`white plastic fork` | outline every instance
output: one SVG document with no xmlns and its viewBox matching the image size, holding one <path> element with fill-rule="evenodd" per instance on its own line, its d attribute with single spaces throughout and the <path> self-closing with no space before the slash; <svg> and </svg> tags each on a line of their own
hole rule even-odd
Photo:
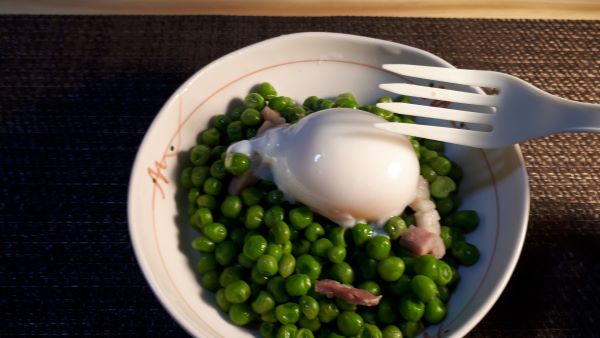
<svg viewBox="0 0 600 338">
<path fill-rule="evenodd" d="M 484 113 L 405 103 L 378 103 L 378 107 L 400 114 L 461 122 L 487 125 L 491 126 L 491 131 L 484 131 L 416 124 L 383 122 L 374 125 L 379 128 L 397 133 L 480 148 L 497 148 L 507 146 L 538 137 L 560 132 L 600 132 L 600 105 L 567 100 L 547 93 L 516 77 L 498 72 L 398 64 L 387 64 L 382 67 L 389 71 L 405 76 L 470 86 L 497 88 L 498 95 L 490 95 L 437 88 L 406 83 L 381 84 L 379 88 L 399 94 L 436 100 L 494 107 L 494 113 Z"/>
</svg>

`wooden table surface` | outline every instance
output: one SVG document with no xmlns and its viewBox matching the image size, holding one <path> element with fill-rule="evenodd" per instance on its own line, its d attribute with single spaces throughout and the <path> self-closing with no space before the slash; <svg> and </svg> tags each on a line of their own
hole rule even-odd
<svg viewBox="0 0 600 338">
<path fill-rule="evenodd" d="M 600 0 L 509 0 L 505 1 L 491 0 L 371 0 L 207 0 L 101 0 L 91 1 L 69 0 L 0 0 L 0 13 L 7 14 L 207 14 L 230 15 L 304 16 L 334 16 L 341 15 L 364 16 L 433 17 L 480 18 L 571 19 L 600 20 Z"/>
</svg>

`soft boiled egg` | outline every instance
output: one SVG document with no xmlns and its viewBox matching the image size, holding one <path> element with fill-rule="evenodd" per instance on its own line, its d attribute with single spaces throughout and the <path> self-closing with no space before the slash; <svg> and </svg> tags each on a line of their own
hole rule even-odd
<svg viewBox="0 0 600 338">
<path fill-rule="evenodd" d="M 420 170 L 419 163 L 412 145 L 406 137 L 373 127 L 384 120 L 374 114 L 354 109 L 334 108 L 313 113 L 294 124 L 273 128 L 250 140 L 241 141 L 230 146 L 227 152 L 240 152 L 261 160 L 260 169 L 253 173 L 262 178 L 273 180 L 289 202 L 301 202 L 316 212 L 343 226 L 352 226 L 358 222 L 368 222 L 381 225 L 390 217 L 399 214 L 415 199 Z"/>
</svg>

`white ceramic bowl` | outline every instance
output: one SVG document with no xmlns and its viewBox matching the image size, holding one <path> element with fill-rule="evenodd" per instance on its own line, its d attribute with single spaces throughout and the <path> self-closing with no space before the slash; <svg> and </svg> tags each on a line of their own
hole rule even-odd
<svg viewBox="0 0 600 338">
<path fill-rule="evenodd" d="M 197 234 L 187 223 L 186 212 L 179 212 L 184 202 L 177 203 L 176 182 L 187 152 L 195 143 L 198 133 L 205 128 L 211 116 L 225 111 L 232 102 L 243 98 L 254 85 L 266 81 L 272 83 L 279 92 L 300 101 L 309 96 L 334 97 L 341 92 L 353 92 L 359 102 L 374 102 L 379 96 L 389 95 L 377 88 L 380 83 L 405 81 L 399 77 L 381 70 L 381 65 L 387 63 L 404 63 L 453 67 L 445 61 L 427 52 L 404 45 L 365 37 L 328 33 L 299 33 L 270 39 L 236 51 L 213 62 L 196 73 L 175 92 L 155 118 L 139 149 L 132 171 L 129 189 L 128 210 L 130 233 L 137 258 L 144 274 L 158 298 L 174 318 L 192 335 L 200 337 L 252 337 L 258 334 L 235 326 L 216 308 L 212 293 L 202 290 L 194 270 L 197 255 L 191 247 L 191 241 Z M 492 307 L 507 283 L 519 256 L 526 231 L 529 205 L 528 183 L 519 146 L 488 151 L 448 145 L 446 155 L 463 166 L 465 179 L 461 187 L 464 209 L 474 209 L 480 213 L 481 223 L 477 230 L 467 236 L 468 241 L 476 244 L 482 253 L 478 264 L 468 268 L 460 268 L 462 279 L 448 306 L 448 316 L 441 324 L 427 328 L 426 332 L 434 336 L 461 337 L 473 328 Z"/>
</svg>

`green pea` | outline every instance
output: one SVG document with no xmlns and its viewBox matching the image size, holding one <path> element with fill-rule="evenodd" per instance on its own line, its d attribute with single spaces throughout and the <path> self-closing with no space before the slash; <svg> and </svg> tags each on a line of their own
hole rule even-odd
<svg viewBox="0 0 600 338">
<path fill-rule="evenodd" d="M 238 176 L 242 174 L 248 170 L 250 166 L 250 158 L 246 154 L 240 153 L 226 153 L 225 159 L 224 164 L 225 162 L 225 167 L 227 171 L 236 176 Z"/>
<path fill-rule="evenodd" d="M 311 280 L 307 275 L 303 274 L 295 274 L 286 278 L 286 290 L 290 296 L 300 296 L 305 295 L 309 291 L 312 286 Z"/>
<path fill-rule="evenodd" d="M 410 285 L 411 279 L 408 275 L 404 274 L 398 279 L 390 284 L 390 289 L 393 295 L 400 296 L 410 291 Z"/>
<path fill-rule="evenodd" d="M 203 274 L 210 271 L 216 270 L 218 266 L 217 260 L 213 254 L 204 254 L 199 257 L 199 258 L 196 265 L 196 270 L 201 274 Z"/>
<path fill-rule="evenodd" d="M 319 313 L 319 304 L 316 299 L 310 296 L 306 295 L 302 295 L 299 299 L 299 306 L 302 313 L 306 318 L 311 320 L 317 318 L 317 317 Z"/>
<path fill-rule="evenodd" d="M 321 323 L 318 318 L 316 318 L 310 319 L 305 316 L 302 316 L 298 323 L 300 327 L 305 328 L 313 332 L 317 332 L 321 327 Z M 318 302 L 317 305 L 318 307 Z"/>
<path fill-rule="evenodd" d="M 258 93 L 264 98 L 268 100 L 270 100 L 276 97 L 277 93 L 273 85 L 267 82 L 265 82 L 260 84 L 257 90 Z"/>
<path fill-rule="evenodd" d="M 451 250 L 453 256 L 457 258 L 459 262 L 463 265 L 468 266 L 475 264 L 479 260 L 480 254 L 478 248 L 472 244 L 464 241 L 460 241 L 453 244 Z"/>
<path fill-rule="evenodd" d="M 414 269 L 415 273 L 420 275 L 424 275 L 434 280 L 438 278 L 439 272 L 439 261 L 434 257 L 430 255 L 424 255 L 416 258 L 414 262 Z"/>
<path fill-rule="evenodd" d="M 275 299 L 277 303 L 282 303 L 286 302 L 289 298 L 287 293 L 285 289 L 285 279 L 280 276 L 275 276 L 268 281 L 267 286 L 267 290 Z"/>
<path fill-rule="evenodd" d="M 230 232 L 231 234 L 230 236 L 233 242 L 237 245 L 243 244 L 245 237 L 247 233 L 248 232 L 246 228 L 242 227 L 234 227 L 232 231 Z"/>
<path fill-rule="evenodd" d="M 354 312 L 345 311 L 340 314 L 337 318 L 336 323 L 339 330 L 344 335 L 349 337 L 357 335 L 364 326 L 364 322 L 362 317 L 358 314 Z"/>
<path fill-rule="evenodd" d="M 301 240 L 293 242 L 292 247 L 292 253 L 297 256 L 303 255 L 309 253 L 310 251 L 311 243 L 305 239 L 301 239 Z M 292 236 L 294 232 L 294 230 L 293 229 L 292 232 Z M 293 235 L 292 238 L 293 240 Z"/>
<path fill-rule="evenodd" d="M 267 227 L 271 228 L 276 224 L 279 222 L 283 222 L 284 220 L 285 214 L 283 208 L 280 206 L 273 206 L 266 211 L 264 217 L 264 222 Z"/>
<path fill-rule="evenodd" d="M 263 314 L 274 309 L 275 305 L 275 300 L 273 296 L 269 292 L 265 291 L 260 291 L 258 295 L 255 300 L 251 303 L 252 309 L 258 314 Z"/>
<path fill-rule="evenodd" d="M 398 311 L 403 318 L 408 321 L 416 321 L 420 320 L 424 313 L 425 309 L 425 304 L 421 300 L 417 298 L 412 295 L 405 295 L 399 300 L 398 307 Z"/>
<path fill-rule="evenodd" d="M 354 277 L 354 272 L 352 268 L 349 264 L 345 262 L 340 262 L 342 263 L 335 264 L 331 267 L 330 272 L 331 277 L 336 280 L 344 284 L 352 284 Z"/>
<path fill-rule="evenodd" d="M 378 323 L 377 312 L 371 309 L 366 309 L 368 310 L 364 310 L 360 313 L 365 323 L 374 324 Z"/>
<path fill-rule="evenodd" d="M 291 254 L 293 246 L 291 241 L 289 239 L 282 244 L 282 253 L 285 254 Z"/>
<path fill-rule="evenodd" d="M 265 254 L 258 257 L 256 264 L 259 273 L 264 276 L 271 276 L 275 275 L 278 271 L 278 263 L 276 258 L 270 255 Z"/>
<path fill-rule="evenodd" d="M 367 241 L 366 250 L 367 255 L 372 258 L 377 260 L 381 260 L 388 257 L 391 249 L 391 243 L 389 238 L 385 236 L 379 235 L 371 238 Z"/>
<path fill-rule="evenodd" d="M 437 298 L 435 298 L 426 303 L 425 308 L 424 315 L 424 319 L 428 322 L 432 324 L 436 324 L 442 321 L 446 315 L 446 308 L 443 302 Z"/>
<path fill-rule="evenodd" d="M 248 269 L 252 267 L 254 264 L 255 260 L 252 259 L 246 255 L 242 252 L 238 255 L 238 263 L 243 267 Z"/>
<path fill-rule="evenodd" d="M 451 169 L 452 164 L 451 163 L 448 159 L 442 156 L 438 156 L 427 162 L 429 166 L 434 170 L 437 175 L 444 176 L 448 175 Z"/>
<path fill-rule="evenodd" d="M 420 160 L 422 156 L 421 155 L 421 150 L 420 143 L 414 138 L 409 138 L 410 142 L 413 147 L 413 151 L 414 150 L 417 157 L 417 159 L 419 159 Z"/>
<path fill-rule="evenodd" d="M 215 257 L 217 262 L 223 266 L 227 266 L 233 263 L 237 255 L 236 245 L 231 241 L 224 241 L 216 245 L 215 252 Z"/>
<path fill-rule="evenodd" d="M 217 304 L 222 311 L 227 312 L 228 312 L 231 306 L 231 303 L 226 300 L 225 295 L 225 288 L 221 288 L 216 292 L 215 296 Z"/>
<path fill-rule="evenodd" d="M 188 205 L 187 213 L 188 217 L 190 217 L 199 209 L 194 205 L 190 205 L 189 207 Z"/>
<path fill-rule="evenodd" d="M 248 208 L 246 212 L 244 225 L 245 224 L 246 228 L 251 229 L 255 229 L 259 228 L 262 223 L 264 215 L 264 210 L 262 206 L 258 205 L 253 205 Z"/>
<path fill-rule="evenodd" d="M 236 107 L 235 107 L 226 113 L 227 116 L 230 120 L 230 122 L 238 121 L 240 119 L 241 113 L 245 108 L 244 106 L 238 106 Z"/>
<path fill-rule="evenodd" d="M 358 305 L 352 304 L 351 304 L 339 298 L 335 298 L 335 302 L 337 306 L 340 311 L 347 311 L 356 312 L 357 306 Z"/>
<path fill-rule="evenodd" d="M 295 271 L 298 273 L 305 274 L 309 276 L 311 280 L 317 280 L 321 272 L 322 268 L 321 264 L 312 256 L 307 254 L 305 254 L 298 257 L 296 261 Z"/>
<path fill-rule="evenodd" d="M 265 313 L 260 315 L 260 320 L 264 322 L 271 323 L 278 323 L 275 313 L 274 307 L 272 310 L 268 311 Z"/>
<path fill-rule="evenodd" d="M 438 156 L 438 154 L 436 151 L 428 149 L 424 147 L 425 148 L 420 149 L 421 157 L 421 159 L 420 159 L 422 163 L 428 163 Z"/>
<path fill-rule="evenodd" d="M 372 113 L 384 119 L 389 121 L 390 120 L 393 118 L 394 114 L 393 112 L 380 108 L 375 106 L 375 107 L 372 108 Z"/>
<path fill-rule="evenodd" d="M 211 253 L 215 250 L 216 243 L 208 238 L 208 237 L 204 235 L 200 235 L 193 240 L 192 245 L 193 248 L 203 253 Z"/>
<path fill-rule="evenodd" d="M 404 322 L 400 323 L 400 327 L 402 331 L 404 337 L 408 338 L 412 338 L 417 336 L 424 330 L 424 326 L 422 322 L 420 321 L 407 321 L 409 322 Z"/>
<path fill-rule="evenodd" d="M 335 106 L 335 102 L 331 100 L 322 98 L 317 100 L 317 109 L 314 110 L 322 110 L 332 108 Z"/>
<path fill-rule="evenodd" d="M 232 122 L 228 124 L 226 131 L 227 137 L 229 142 L 233 143 L 242 140 L 244 135 L 244 127 L 243 122 L 239 121 L 239 117 L 240 115 L 241 117 L 241 112 L 239 112 L 239 116 L 238 115 L 237 120 Z M 233 116 L 232 119 L 233 121 Z"/>
<path fill-rule="evenodd" d="M 384 229 L 393 241 L 397 239 L 407 231 L 407 225 L 405 221 L 399 216 L 390 217 L 384 226 Z"/>
<path fill-rule="evenodd" d="M 358 335 L 358 338 L 382 338 L 383 336 L 382 332 L 381 331 L 376 325 L 370 324 L 365 324 L 363 328 L 361 330 Z"/>
<path fill-rule="evenodd" d="M 205 164 L 210 158 L 211 153 L 211 149 L 210 147 L 206 145 L 201 144 L 193 147 L 190 153 L 190 159 L 191 163 L 195 166 L 201 166 Z"/>
<path fill-rule="evenodd" d="M 426 302 L 434 298 L 438 293 L 437 287 L 434 281 L 430 278 L 426 276 L 422 275 L 417 275 L 412 278 L 411 283 L 411 289 L 414 294 L 422 301 Z"/>
<path fill-rule="evenodd" d="M 217 128 L 208 128 L 201 133 L 201 137 L 202 143 L 210 147 L 218 145 L 221 141 L 221 134 Z M 209 150 L 209 159 L 211 154 Z"/>
<path fill-rule="evenodd" d="M 393 325 L 388 325 L 383 329 L 382 333 L 382 337 L 385 338 L 403 338 L 402 333 L 402 331 L 397 326 Z"/>
<path fill-rule="evenodd" d="M 336 107 L 345 108 L 356 109 L 358 106 L 357 102 L 347 98 L 343 97 L 342 98 L 338 97 L 335 102 Z"/>
<path fill-rule="evenodd" d="M 438 273 L 437 278 L 434 279 L 435 283 L 439 286 L 443 286 L 448 284 L 452 281 L 453 277 L 453 270 L 446 262 L 438 260 Z"/>
<path fill-rule="evenodd" d="M 242 275 L 242 270 L 240 266 L 229 266 L 224 269 L 221 273 L 219 277 L 219 283 L 222 287 L 226 287 L 233 282 L 241 279 Z"/>
<path fill-rule="evenodd" d="M 245 126 L 250 127 L 257 127 L 261 124 L 262 120 L 261 113 L 257 110 L 253 108 L 246 108 L 242 113 L 240 117 L 240 120 Z"/>
<path fill-rule="evenodd" d="M 223 241 L 227 236 L 227 230 L 225 226 L 223 224 L 219 223 L 212 223 L 203 227 L 202 231 L 203 231 L 204 235 L 214 242 L 219 243 Z"/>
<path fill-rule="evenodd" d="M 198 208 L 195 212 L 190 218 L 190 222 L 192 226 L 198 229 L 201 229 L 207 225 L 211 223 L 213 223 L 213 219 L 212 212 L 207 208 Z"/>
<path fill-rule="evenodd" d="M 380 302 L 377 308 L 377 315 L 379 320 L 383 323 L 390 324 L 395 322 L 397 318 L 396 317 L 396 313 L 394 303 L 390 298 L 383 298 Z"/>
<path fill-rule="evenodd" d="M 361 269 L 360 269 L 362 277 L 367 280 L 371 280 L 376 278 L 378 274 L 377 269 L 378 265 L 378 261 L 375 260 L 371 258 L 365 257 L 361 257 L 360 261 L 360 265 Z"/>
<path fill-rule="evenodd" d="M 305 107 L 313 111 L 319 110 L 318 109 L 318 102 L 319 98 L 316 96 L 310 96 L 304 100 L 303 105 Z"/>
<path fill-rule="evenodd" d="M 216 196 L 220 194 L 223 188 L 223 183 L 219 180 L 218 179 L 213 177 L 208 177 L 205 181 L 203 185 L 204 192 L 207 194 L 211 195 Z"/>
<path fill-rule="evenodd" d="M 313 214 L 311 210 L 303 206 L 304 207 L 295 208 L 289 211 L 289 216 L 290 222 L 292 226 L 296 229 L 303 229 L 310 225 L 313 221 Z"/>
<path fill-rule="evenodd" d="M 452 192 L 456 190 L 456 185 L 454 181 L 450 178 L 446 176 L 437 176 L 430 186 L 430 192 L 433 197 L 438 198 L 443 198 L 447 197 Z"/>
<path fill-rule="evenodd" d="M 232 218 L 236 218 L 241 212 L 243 205 L 240 197 L 236 195 L 228 195 L 223 201 L 220 208 L 221 212 L 225 217 Z"/>
<path fill-rule="evenodd" d="M 215 128 L 222 132 L 226 131 L 227 126 L 231 121 L 229 117 L 223 114 L 219 114 L 212 117 L 210 121 L 210 126 Z"/>
<path fill-rule="evenodd" d="M 358 224 L 357 224 L 351 229 L 352 235 L 355 245 L 359 247 L 364 245 L 373 235 L 373 230 L 371 226 L 365 223 L 360 223 Z"/>
<path fill-rule="evenodd" d="M 433 182 L 438 175 L 434 169 L 430 166 L 424 163 L 420 165 L 420 175 L 426 180 L 430 183 Z"/>
<path fill-rule="evenodd" d="M 286 108 L 294 105 L 294 101 L 291 98 L 283 96 L 278 96 L 269 100 L 269 107 L 274 110 L 279 112 L 283 112 Z"/>
<path fill-rule="evenodd" d="M 179 178 L 179 181 L 182 187 L 188 189 L 192 187 L 191 175 L 192 171 L 192 167 L 187 167 L 182 170 L 182 171 Z"/>
<path fill-rule="evenodd" d="M 198 188 L 201 187 L 208 178 L 210 175 L 210 168 L 207 166 L 198 166 L 193 168 L 190 174 L 190 179 L 193 186 Z"/>
<path fill-rule="evenodd" d="M 244 281 L 239 279 L 230 282 L 225 288 L 225 296 L 227 300 L 231 303 L 237 304 L 245 302 L 249 298 L 251 293 L 250 286 Z"/>
<path fill-rule="evenodd" d="M 188 202 L 192 205 L 193 205 L 195 201 L 200 194 L 197 188 L 191 188 L 188 192 Z"/>
<path fill-rule="evenodd" d="M 456 163 L 452 163 L 452 166 L 450 171 L 448 174 L 448 176 L 454 180 L 455 182 L 459 182 L 462 180 L 463 176 L 463 171 L 461 167 Z"/>
<path fill-rule="evenodd" d="M 445 285 L 438 285 L 438 298 L 445 303 L 446 302 L 449 300 L 450 296 L 450 292 L 449 288 Z"/>
<path fill-rule="evenodd" d="M 250 128 L 246 128 L 245 134 L 245 138 L 248 139 L 254 138 L 257 134 L 258 133 L 258 129 L 256 128 L 248 127 Z"/>
<path fill-rule="evenodd" d="M 319 320 L 323 323 L 328 323 L 336 319 L 339 314 L 339 310 L 332 300 L 324 299 L 320 301 L 319 302 L 319 312 L 318 316 Z"/>
<path fill-rule="evenodd" d="M 297 106 L 292 106 L 288 107 L 284 110 L 282 114 L 284 117 L 287 123 L 294 123 L 296 122 L 303 117 L 306 116 L 307 113 L 303 106 L 295 105 Z"/>
<path fill-rule="evenodd" d="M 253 186 L 245 188 L 240 195 L 242 199 L 242 200 L 246 206 L 252 206 L 260 203 L 261 199 L 262 201 L 263 194 L 259 189 Z"/>
<path fill-rule="evenodd" d="M 214 292 L 218 290 L 220 286 L 219 281 L 219 274 L 217 270 L 213 270 L 205 273 L 201 276 L 202 280 L 201 284 L 202 282 L 203 287 L 210 291 Z"/>
<path fill-rule="evenodd" d="M 300 328 L 296 333 L 295 338 L 314 338 L 314 336 L 312 332 L 308 329 L 304 328 Z"/>
<path fill-rule="evenodd" d="M 388 96 L 383 96 L 378 98 L 377 103 L 389 103 L 393 102 L 392 98 Z"/>
<path fill-rule="evenodd" d="M 271 227 L 270 232 L 274 242 L 278 244 L 285 244 L 286 241 L 290 240 L 291 233 L 289 227 L 286 223 L 282 221 L 278 221 Z"/>
<path fill-rule="evenodd" d="M 282 204 L 284 200 L 284 196 L 283 192 L 277 189 L 276 189 L 269 191 L 267 194 L 267 202 L 270 204 L 274 205 L 278 205 Z"/>
<path fill-rule="evenodd" d="M 476 229 L 480 221 L 479 217 L 477 212 L 472 210 L 461 210 L 455 212 L 449 216 L 444 222 L 449 225 L 457 228 L 461 230 L 465 233 L 468 233 Z"/>
<path fill-rule="evenodd" d="M 258 259 L 258 257 L 262 255 L 266 250 L 267 244 L 267 240 L 263 236 L 259 235 L 251 235 L 243 246 L 243 253 L 251 259 L 254 260 Z"/>
<path fill-rule="evenodd" d="M 262 322 L 259 328 L 259 332 L 261 336 L 261 338 L 275 338 L 276 333 L 278 328 L 276 324 L 267 322 Z"/>
<path fill-rule="evenodd" d="M 227 173 L 225 169 L 224 163 L 222 160 L 218 160 L 214 162 L 213 163 L 210 168 L 210 175 L 218 179 L 222 179 L 226 177 Z"/>
<path fill-rule="evenodd" d="M 275 308 L 275 313 L 277 318 L 280 323 L 284 324 L 293 324 L 297 322 L 300 318 L 300 309 L 298 304 L 289 302 L 284 304 L 280 305 Z"/>
<path fill-rule="evenodd" d="M 378 262 L 377 267 L 377 271 L 380 278 L 386 281 L 391 282 L 399 279 L 402 275 L 404 273 L 405 267 L 403 260 L 398 257 L 392 256 L 384 259 Z"/>
<path fill-rule="evenodd" d="M 279 244 L 271 243 L 270 242 L 267 246 L 266 252 L 265 253 L 274 257 L 278 263 L 281 259 L 283 254 L 283 246 Z"/>
<path fill-rule="evenodd" d="M 216 208 L 217 204 L 216 198 L 214 196 L 205 194 L 203 195 L 199 195 L 196 199 L 196 205 L 200 208 L 207 208 L 213 210 Z"/>
<path fill-rule="evenodd" d="M 247 107 L 255 109 L 260 110 L 265 106 L 265 99 L 261 94 L 254 92 L 247 95 L 244 100 L 244 105 Z M 243 117 L 243 112 L 242 115 Z"/>
<path fill-rule="evenodd" d="M 374 295 L 377 296 L 381 294 L 381 289 L 379 285 L 374 281 L 365 281 L 360 284 L 359 284 L 358 288 L 365 290 Z"/>
<path fill-rule="evenodd" d="M 345 247 L 346 245 L 345 236 L 346 230 L 347 228 L 339 226 L 336 226 L 329 231 L 329 235 L 328 237 L 330 240 L 334 245 L 334 246 L 338 246 Z"/>
<path fill-rule="evenodd" d="M 346 248 L 341 246 L 333 246 L 328 249 L 327 254 L 327 258 L 333 263 L 339 263 L 343 262 L 346 257 Z"/>
<path fill-rule="evenodd" d="M 320 238 L 312 243 L 310 249 L 311 254 L 321 257 L 327 257 L 328 253 L 328 250 L 333 247 L 333 245 L 329 239 L 325 238 Z"/>
<path fill-rule="evenodd" d="M 296 260 L 294 256 L 288 253 L 289 254 L 283 254 L 279 263 L 279 274 L 283 277 L 287 277 L 291 275 L 294 271 L 295 270 Z"/>
<path fill-rule="evenodd" d="M 229 317 L 231 321 L 236 325 L 241 326 L 248 324 L 252 319 L 252 310 L 249 304 L 245 303 L 237 304 L 237 303 L 231 305 L 229 312 Z"/>
<path fill-rule="evenodd" d="M 294 325 L 289 324 L 287 325 L 282 325 L 277 332 L 276 336 L 274 337 L 279 338 L 295 338 L 298 330 L 296 326 Z"/>
<path fill-rule="evenodd" d="M 324 229 L 319 223 L 315 222 L 313 222 L 305 229 L 304 234 L 305 238 L 310 241 L 313 242 L 317 240 L 317 239 L 325 234 L 325 230 Z"/>
</svg>

